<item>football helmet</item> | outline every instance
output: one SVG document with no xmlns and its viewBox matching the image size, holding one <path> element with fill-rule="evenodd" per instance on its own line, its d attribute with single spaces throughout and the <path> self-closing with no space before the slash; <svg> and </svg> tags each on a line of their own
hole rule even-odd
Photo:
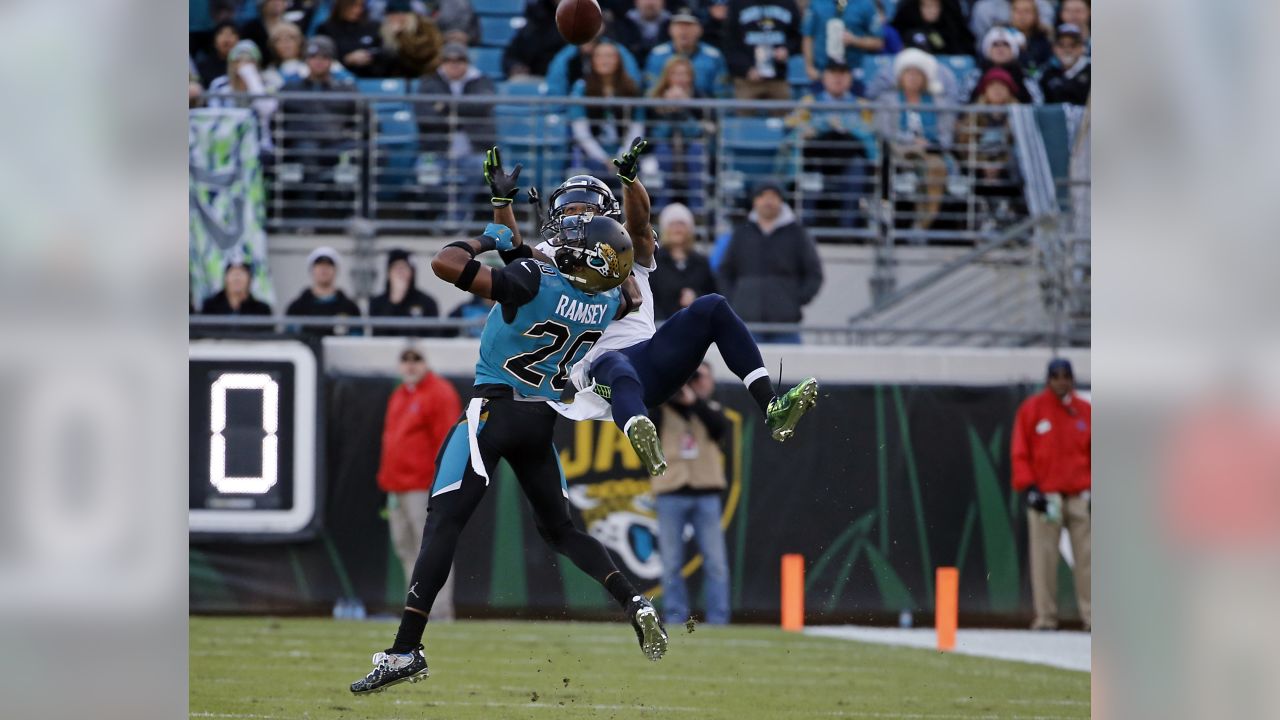
<svg viewBox="0 0 1280 720">
<path fill-rule="evenodd" d="M 563 216 L 547 224 L 555 224 L 556 234 L 547 241 L 555 250 L 554 264 L 564 277 L 581 290 L 591 293 L 605 292 L 618 286 L 630 275 L 634 260 L 634 250 L 629 234 L 619 222 L 610 217 L 587 213 L 582 215 Z"/>
<path fill-rule="evenodd" d="M 566 207 L 573 204 L 582 203 L 590 206 L 587 212 L 619 219 L 621 215 L 620 205 L 608 185 L 599 179 L 589 175 L 575 175 L 563 182 L 549 197 L 549 219 L 543 227 L 543 236 L 545 240 L 555 235 L 558 229 L 556 224 L 560 218 L 564 216 Z"/>
</svg>

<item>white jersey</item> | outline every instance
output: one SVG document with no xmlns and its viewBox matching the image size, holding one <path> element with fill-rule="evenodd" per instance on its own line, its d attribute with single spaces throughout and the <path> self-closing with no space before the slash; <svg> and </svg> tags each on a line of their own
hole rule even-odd
<svg viewBox="0 0 1280 720">
<path fill-rule="evenodd" d="M 639 309 L 609 324 L 601 337 L 571 369 L 570 378 L 579 391 L 571 404 L 549 402 L 555 409 L 567 418 L 577 420 L 610 418 L 610 404 L 593 391 L 594 383 L 588 375 L 591 364 L 603 353 L 632 346 L 651 339 L 656 331 L 653 296 L 648 275 L 657 268 L 655 257 L 649 267 L 633 264 L 632 273 L 643 299 Z M 550 258 L 554 257 L 556 248 L 545 242 L 536 247 L 538 251 Z"/>
</svg>

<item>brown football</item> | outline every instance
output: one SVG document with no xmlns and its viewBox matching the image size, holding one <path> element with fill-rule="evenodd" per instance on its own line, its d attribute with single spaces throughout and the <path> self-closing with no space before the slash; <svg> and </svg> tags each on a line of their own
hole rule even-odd
<svg viewBox="0 0 1280 720">
<path fill-rule="evenodd" d="M 602 15 L 600 7 L 596 0 L 561 0 L 556 11 L 556 25 L 561 35 L 571 44 L 580 45 L 595 38 L 600 29 L 602 22 Z"/>
</svg>

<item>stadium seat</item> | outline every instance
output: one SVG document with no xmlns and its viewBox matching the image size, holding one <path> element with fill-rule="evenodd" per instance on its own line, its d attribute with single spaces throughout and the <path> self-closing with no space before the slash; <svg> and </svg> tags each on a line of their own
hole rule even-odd
<svg viewBox="0 0 1280 720">
<path fill-rule="evenodd" d="M 363 94 L 378 96 L 394 96 L 407 94 L 407 83 L 405 79 L 399 78 L 361 78 L 356 81 L 357 90 Z"/>
<path fill-rule="evenodd" d="M 469 49 L 471 64 L 495 82 L 505 78 L 502 66 L 503 49 L 494 47 L 475 47 Z"/>
<path fill-rule="evenodd" d="M 891 67 L 894 56 L 882 54 L 875 55 L 864 55 L 861 66 L 858 70 L 862 76 L 860 78 L 865 86 L 877 75 L 882 68 Z"/>
<path fill-rule="evenodd" d="M 377 155 L 376 166 L 373 170 L 380 200 L 392 199 L 398 192 L 395 187 L 414 183 L 414 170 L 418 155 L 418 127 L 412 105 L 406 102 L 381 101 L 373 103 L 375 151 Z M 392 190 L 383 190 L 390 185 Z"/>
<path fill-rule="evenodd" d="M 800 55 L 793 55 L 788 58 L 787 75 L 788 83 L 792 85 L 808 85 L 810 81 L 806 72 L 804 57 Z"/>
<path fill-rule="evenodd" d="M 722 120 L 720 131 L 724 150 L 722 164 L 726 170 L 740 173 L 746 178 L 758 178 L 775 174 L 778 170 L 779 150 L 785 145 L 786 129 L 781 118 L 730 117 Z"/>
<path fill-rule="evenodd" d="M 525 0 L 473 0 L 472 5 L 473 11 L 482 16 L 488 15 L 497 16 L 522 16 L 524 12 Z"/>
<path fill-rule="evenodd" d="M 480 16 L 480 22 L 482 45 L 486 47 L 505 48 L 515 35 L 518 29 L 515 25 L 523 22 L 523 17 L 487 16 Z"/>
<path fill-rule="evenodd" d="M 977 83 L 980 73 L 972 56 L 966 55 L 951 55 L 949 56 L 938 56 L 938 61 L 947 66 L 954 72 L 961 88 L 972 87 Z"/>
<path fill-rule="evenodd" d="M 524 80 L 510 80 L 497 83 L 498 94 L 516 97 L 527 97 L 544 95 L 546 91 L 546 83 L 540 80 Z"/>
<path fill-rule="evenodd" d="M 787 80 L 792 92 L 793 98 L 798 99 L 804 96 L 810 89 L 812 85 L 805 70 L 805 64 L 803 56 L 798 55 L 794 55 L 788 58 L 787 76 Z"/>
</svg>

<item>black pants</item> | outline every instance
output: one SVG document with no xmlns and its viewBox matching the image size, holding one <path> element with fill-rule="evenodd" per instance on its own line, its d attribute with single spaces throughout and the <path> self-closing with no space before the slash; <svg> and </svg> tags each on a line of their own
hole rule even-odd
<svg viewBox="0 0 1280 720">
<path fill-rule="evenodd" d="M 454 427 L 441 449 L 420 551 L 412 574 L 406 605 L 429 614 L 433 601 L 448 576 L 460 534 L 483 497 L 489 483 L 495 481 L 498 461 L 507 460 L 533 510 L 539 535 L 557 552 L 568 557 L 578 567 L 601 583 L 617 569 L 605 546 L 572 523 L 562 471 L 552 439 L 557 413 L 545 403 L 517 401 L 508 396 L 485 399 L 478 426 L 477 443 L 489 480 L 476 473 L 471 465 L 468 437 L 469 427 L 465 418 Z"/>
</svg>

